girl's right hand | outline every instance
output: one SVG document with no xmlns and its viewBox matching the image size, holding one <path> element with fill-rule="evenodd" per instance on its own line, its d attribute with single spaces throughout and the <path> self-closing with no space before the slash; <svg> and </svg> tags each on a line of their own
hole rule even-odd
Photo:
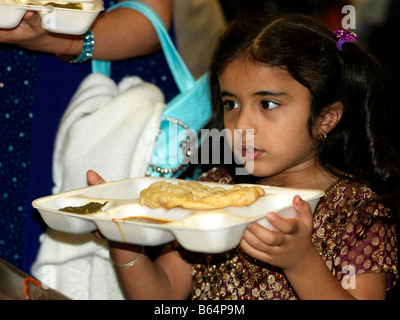
<svg viewBox="0 0 400 320">
<path fill-rule="evenodd" d="M 87 179 L 89 184 L 91 185 L 95 185 L 103 183 L 105 183 L 105 180 L 96 172 L 92 170 L 89 170 L 87 173 Z M 101 239 L 105 239 L 105 237 L 101 234 L 99 230 L 96 230 L 91 233 L 96 237 Z"/>
<path fill-rule="evenodd" d="M 95 185 L 103 183 L 105 183 L 105 180 L 96 172 L 92 170 L 88 170 L 87 173 L 87 179 L 89 184 L 91 185 Z"/>
</svg>

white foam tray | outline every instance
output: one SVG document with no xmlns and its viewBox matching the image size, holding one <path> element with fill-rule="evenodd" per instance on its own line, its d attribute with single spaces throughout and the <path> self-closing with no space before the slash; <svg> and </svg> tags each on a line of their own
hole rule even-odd
<svg viewBox="0 0 400 320">
<path fill-rule="evenodd" d="M 27 10 L 33 11 L 37 11 L 41 17 L 43 28 L 51 32 L 57 33 L 77 35 L 84 34 L 89 28 L 98 15 L 104 8 L 102 0 L 65 1 L 39 0 L 0 0 L 0 29 L 11 29 L 17 27 Z M 51 2 L 63 4 L 70 2 L 82 3 L 83 7 L 83 10 L 61 8 L 48 5 Z"/>
<path fill-rule="evenodd" d="M 292 218 L 297 215 L 292 205 L 294 195 L 300 195 L 304 200 L 309 202 L 314 212 L 319 199 L 323 195 L 323 191 L 319 190 L 280 188 L 263 186 L 266 193 L 250 206 L 242 207 L 230 207 L 216 210 L 196 211 L 177 208 L 167 210 L 162 208 L 152 209 L 139 204 L 140 191 L 156 181 L 167 181 L 175 184 L 184 180 L 153 177 L 145 178 L 134 178 L 107 183 L 57 194 L 37 199 L 33 202 L 33 206 L 38 210 L 45 222 L 50 228 L 60 231 L 75 234 L 84 234 L 98 229 L 109 240 L 149 246 L 161 245 L 176 239 L 186 249 L 198 252 L 217 253 L 227 251 L 238 245 L 248 224 L 255 221 L 268 228 L 272 228 L 264 216 L 269 212 L 273 211 L 286 218 Z M 108 201 L 102 212 L 84 215 L 62 212 L 58 209 L 69 206 L 82 206 L 92 201 L 101 202 Z M 135 216 L 171 220 L 167 223 L 159 224 L 124 220 L 124 218 Z M 231 188 L 233 185 L 200 182 L 213 187 Z"/>
</svg>

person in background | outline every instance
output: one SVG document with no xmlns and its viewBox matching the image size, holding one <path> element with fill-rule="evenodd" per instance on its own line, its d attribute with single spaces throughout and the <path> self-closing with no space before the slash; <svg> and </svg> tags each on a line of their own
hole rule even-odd
<svg viewBox="0 0 400 320">
<path fill-rule="evenodd" d="M 78 36 L 51 33 L 42 28 L 40 16 L 35 12 L 27 11 L 19 25 L 13 29 L 0 29 L 0 194 L 0 257 L 29 273 L 39 247 L 39 236 L 44 230 L 40 217 L 30 204 L 34 199 L 51 194 L 52 183 L 52 155 L 57 127 L 65 109 L 84 77 L 92 72 L 90 60 L 71 63 L 63 60 L 76 60 L 81 54 L 84 41 L 89 41 L 91 33 L 95 39 L 91 59 L 112 60 L 111 77 L 117 82 L 127 75 L 137 75 L 145 81 L 154 83 L 161 88 L 167 101 L 179 93 L 160 48 L 158 37 L 152 25 L 142 14 L 128 8 L 120 8 L 109 12 L 101 12 L 86 35 Z M 173 23 L 172 18 L 173 0 L 142 0 L 159 14 L 173 35 Z M 103 5 L 107 8 L 114 2 L 106 0 Z"/>
<path fill-rule="evenodd" d="M 174 24 L 176 35 L 176 41 L 179 52 L 185 62 L 195 78 L 198 78 L 208 71 L 210 66 L 212 56 L 219 34 L 223 32 L 227 26 L 226 18 L 219 1 L 211 0 L 174 0 Z"/>
<path fill-rule="evenodd" d="M 0 30 L 0 44 L 3 67 L 0 71 L 4 116 L 2 129 L 4 133 L 4 151 L 0 166 L 5 169 L 1 173 L 4 181 L 1 200 L 9 206 L 1 212 L 0 256 L 26 271 L 46 280 L 52 277 L 51 284 L 58 282 L 55 288 L 75 299 L 108 299 L 123 298 L 115 281 L 114 272 L 108 272 L 110 286 L 97 287 L 90 284 L 98 282 L 99 273 L 89 267 L 80 276 L 73 274 L 69 280 L 67 269 L 74 273 L 74 268 L 69 269 L 68 264 L 58 261 L 56 265 L 66 265 L 61 274 L 49 261 L 43 268 L 31 268 L 33 262 L 45 262 L 36 256 L 40 245 L 41 252 L 51 253 L 55 245 L 65 260 L 69 258 L 79 265 L 73 252 L 84 252 L 84 245 L 96 245 L 96 241 L 88 236 L 67 239 L 59 233 L 48 230 L 42 236 L 41 247 L 37 238 L 44 230 L 40 217 L 31 208 L 31 202 L 36 198 L 50 194 L 53 183 L 51 177 L 51 164 L 54 139 L 59 121 L 69 101 L 83 78 L 91 72 L 90 59 L 112 60 L 111 78 L 116 82 L 128 75 L 134 75 L 157 85 L 164 92 L 167 103 L 178 91 L 160 48 L 157 36 L 150 22 L 139 13 L 127 8 L 120 8 L 109 12 L 100 14 L 86 35 L 80 36 L 63 35 L 48 32 L 42 28 L 40 18 L 37 13 L 27 12 L 18 27 L 13 30 Z M 202 52 L 203 58 L 213 52 L 209 43 L 212 34 L 224 28 L 224 20 L 219 6 L 212 0 L 196 1 L 179 5 L 171 0 L 148 0 L 143 2 L 153 7 L 164 21 L 174 41 L 176 33 L 183 38 L 201 28 L 198 23 L 190 25 L 190 33 L 185 26 L 186 13 L 196 11 L 192 9 L 201 5 L 202 13 L 195 16 L 203 26 L 207 22 L 207 32 L 202 31 L 202 44 L 206 43 L 207 52 Z M 179 49 L 186 52 L 185 58 L 191 71 L 205 73 L 208 67 L 188 53 L 190 46 L 184 40 Z M 89 42 L 93 35 L 95 43 L 89 61 L 82 61 L 81 53 L 85 42 Z M 104 1 L 105 9 L 112 5 L 111 1 Z M 75 290 L 70 291 L 71 283 Z M 19 132 L 17 140 L 15 132 Z M 108 282 L 102 278 L 102 283 Z"/>
</svg>

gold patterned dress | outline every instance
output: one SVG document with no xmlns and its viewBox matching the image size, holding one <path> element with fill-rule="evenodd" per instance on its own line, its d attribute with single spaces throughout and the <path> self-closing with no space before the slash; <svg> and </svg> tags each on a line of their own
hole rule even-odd
<svg viewBox="0 0 400 320">
<path fill-rule="evenodd" d="M 328 189 L 318 204 L 313 216 L 313 233 L 312 240 L 324 261 L 338 281 L 342 281 L 342 285 L 351 285 L 350 276 L 373 272 L 387 272 L 387 289 L 393 288 L 398 276 L 397 267 L 397 241 L 394 225 L 382 222 L 379 218 L 389 218 L 391 214 L 390 209 L 373 201 L 362 208 L 360 207 L 375 196 L 374 192 L 366 186 L 347 179 L 341 179 Z M 221 254 L 200 254 L 187 251 L 181 248 L 177 249 L 185 260 L 192 264 L 192 299 L 233 299 L 278 299 L 282 300 L 297 299 L 296 294 L 288 282 L 282 270 L 262 262 L 247 255 L 239 246 L 229 251 Z M 199 180 L 226 183 L 233 183 L 232 179 L 224 170 L 216 168 L 200 176 Z"/>
</svg>

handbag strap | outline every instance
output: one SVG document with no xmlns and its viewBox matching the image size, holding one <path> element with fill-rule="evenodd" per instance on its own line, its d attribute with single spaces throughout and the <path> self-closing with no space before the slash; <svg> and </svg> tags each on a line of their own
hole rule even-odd
<svg viewBox="0 0 400 320">
<path fill-rule="evenodd" d="M 112 6 L 106 12 L 122 7 L 127 7 L 138 11 L 147 17 L 152 23 L 157 33 L 168 65 L 180 92 L 184 92 L 190 89 L 195 84 L 195 80 L 177 50 L 172 40 L 171 39 L 164 23 L 160 17 L 150 6 L 138 1 L 125 1 Z M 92 72 L 100 72 L 110 77 L 110 61 L 92 60 Z"/>
</svg>

